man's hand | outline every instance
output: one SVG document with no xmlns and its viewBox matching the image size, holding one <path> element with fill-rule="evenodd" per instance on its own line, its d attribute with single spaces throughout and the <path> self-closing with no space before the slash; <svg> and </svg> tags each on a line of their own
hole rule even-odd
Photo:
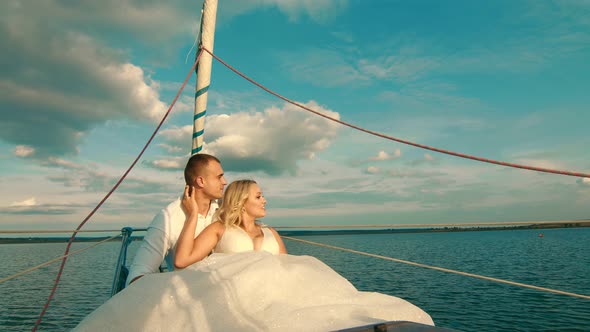
<svg viewBox="0 0 590 332">
<path fill-rule="evenodd" d="M 198 205 L 196 199 L 196 195 L 194 195 L 195 189 L 194 191 L 194 187 L 186 185 L 185 187 L 183 196 L 181 201 L 183 209 L 187 215 L 195 214 L 198 215 Z"/>
</svg>

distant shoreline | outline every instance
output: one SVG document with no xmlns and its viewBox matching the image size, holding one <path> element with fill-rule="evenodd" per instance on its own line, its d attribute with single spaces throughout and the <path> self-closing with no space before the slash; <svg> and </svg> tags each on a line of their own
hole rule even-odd
<svg viewBox="0 0 590 332">
<path fill-rule="evenodd" d="M 438 227 L 426 228 L 378 229 L 314 230 L 278 230 L 278 233 L 283 236 L 311 236 L 334 235 L 384 234 L 401 233 L 424 233 L 447 232 L 462 232 L 485 231 L 510 230 L 545 229 L 568 228 L 590 227 L 590 221 L 573 221 L 570 223 L 549 223 L 520 226 L 466 227 Z M 63 243 L 68 241 L 69 237 L 16 237 L 14 238 L 0 238 L 0 244 L 46 243 Z M 102 237 L 77 237 L 73 242 L 95 242 L 105 240 L 111 236 L 104 236 Z M 132 236 L 132 240 L 142 240 L 144 236 Z M 110 240 L 119 242 L 120 238 Z"/>
</svg>

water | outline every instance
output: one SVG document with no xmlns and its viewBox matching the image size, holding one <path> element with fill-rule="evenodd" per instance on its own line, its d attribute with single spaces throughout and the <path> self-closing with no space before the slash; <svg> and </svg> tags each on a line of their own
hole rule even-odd
<svg viewBox="0 0 590 332">
<path fill-rule="evenodd" d="M 467 331 L 590 331 L 590 300 L 549 293 L 481 280 L 333 250 L 285 240 L 290 254 L 315 256 L 329 265 L 353 283 L 359 290 L 376 291 L 404 298 L 424 309 L 431 315 L 437 325 Z M 538 237 L 539 230 L 484 231 L 478 232 L 316 236 L 309 236 L 304 239 L 396 258 L 581 294 L 590 295 L 590 228 L 585 228 L 543 230 L 544 237 Z M 119 245 L 111 242 L 100 245 L 68 260 L 60 286 L 40 328 L 44 331 L 62 331 L 73 327 L 87 314 L 108 299 Z M 52 286 L 59 264 L 55 264 L 0 285 L 0 331 L 17 331 L 30 330 L 39 314 Z M 0 244 L 0 258 L 4 266 L 0 278 L 40 263 L 62 254 L 66 244 Z M 131 258 L 140 243 L 135 241 L 130 248 Z M 75 243 L 72 250 L 88 246 L 88 243 Z"/>
</svg>

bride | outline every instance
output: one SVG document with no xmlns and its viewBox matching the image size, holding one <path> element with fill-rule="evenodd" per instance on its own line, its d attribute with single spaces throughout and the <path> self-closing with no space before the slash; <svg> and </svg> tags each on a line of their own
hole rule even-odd
<svg viewBox="0 0 590 332">
<path fill-rule="evenodd" d="M 191 187 L 185 187 L 182 203 L 188 215 L 178 241 L 174 262 L 175 268 L 184 268 L 205 258 L 212 251 L 222 253 L 235 253 L 249 251 L 267 251 L 274 254 L 286 254 L 287 251 L 278 233 L 272 228 L 264 228 L 255 222 L 256 219 L 264 217 L 266 213 L 265 207 L 266 201 L 257 183 L 252 180 L 241 180 L 230 183 L 224 194 L 221 206 L 216 212 L 213 220 L 218 220 L 204 229 L 197 237 L 193 239 L 198 218 L 198 208 L 196 199 L 191 194 Z"/>
<path fill-rule="evenodd" d="M 434 326 L 430 316 L 418 307 L 400 298 L 373 292 L 360 292 L 348 281 L 322 262 L 313 257 L 288 255 L 283 242 L 275 230 L 254 221 L 265 216 L 266 201 L 257 183 L 251 180 L 240 180 L 230 184 L 224 194 L 222 203 L 216 215 L 218 221 L 208 226 L 196 239 L 192 238 L 197 221 L 197 205 L 190 188 L 186 188 L 182 202 L 188 216 L 178 242 L 174 264 L 183 270 L 167 273 L 146 275 L 110 299 L 87 317 L 76 327 L 76 331 L 160 331 L 164 330 L 215 331 L 329 331 L 389 321 L 410 321 Z"/>
</svg>

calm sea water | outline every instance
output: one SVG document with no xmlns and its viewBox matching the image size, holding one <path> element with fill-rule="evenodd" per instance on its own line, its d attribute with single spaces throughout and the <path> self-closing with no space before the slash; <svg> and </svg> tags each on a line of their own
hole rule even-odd
<svg viewBox="0 0 590 332">
<path fill-rule="evenodd" d="M 287 247 L 291 254 L 315 256 L 329 265 L 353 283 L 359 290 L 376 291 L 404 298 L 417 305 L 429 313 L 437 325 L 465 331 L 590 331 L 590 300 L 549 293 L 491 282 L 323 248 L 286 240 Z M 304 239 L 416 262 L 539 286 L 590 295 L 590 228 L 585 228 L 543 230 L 544 237 L 538 237 L 539 230 L 524 230 L 438 233 L 309 236 Z M 108 299 L 119 243 L 106 243 L 69 259 L 59 288 L 41 326 L 42 331 L 61 331 L 73 328 L 84 316 Z M 59 264 L 55 264 L 16 279 L 0 284 L 0 331 L 17 331 L 30 330 L 39 314 L 52 286 Z M 0 244 L 0 259 L 3 263 L 0 278 L 41 263 L 62 254 L 66 244 Z M 131 258 L 139 244 L 136 240 L 130 247 Z M 72 250 L 88 246 L 88 243 L 75 243 Z"/>
</svg>

